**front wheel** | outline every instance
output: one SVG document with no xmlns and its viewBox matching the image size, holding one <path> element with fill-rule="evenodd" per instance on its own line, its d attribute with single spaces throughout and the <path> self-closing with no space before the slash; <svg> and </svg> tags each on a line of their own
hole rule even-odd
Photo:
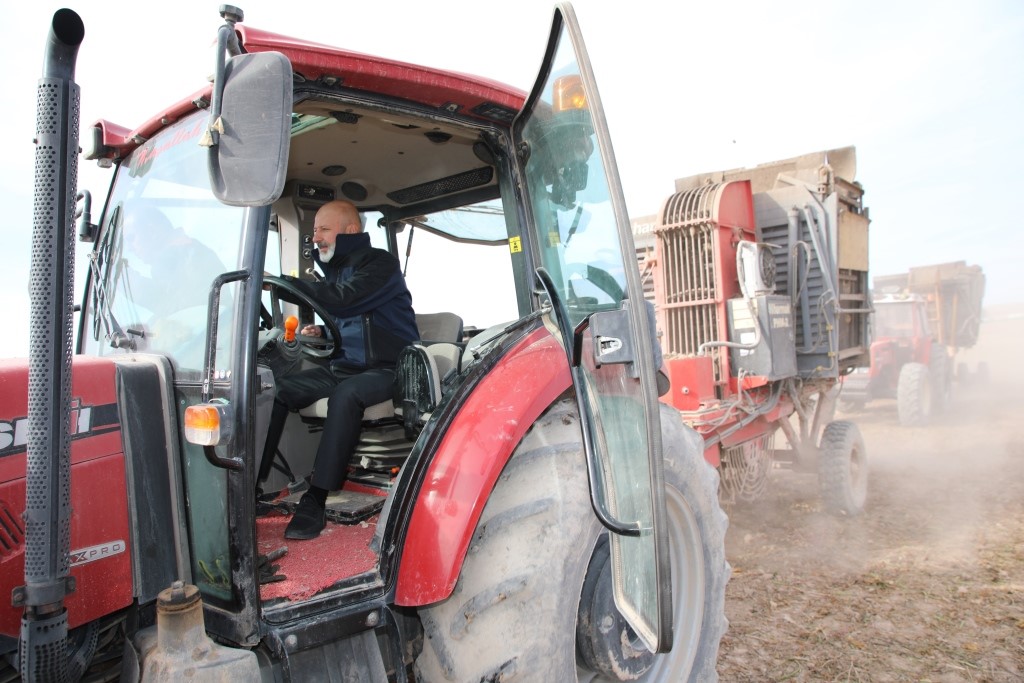
<svg viewBox="0 0 1024 683">
<path fill-rule="evenodd" d="M 716 471 L 704 461 L 701 438 L 683 425 L 677 412 L 662 405 L 668 531 L 672 569 L 674 643 L 670 652 L 654 656 L 647 652 L 610 603 L 606 534 L 591 509 L 579 421 L 573 400 L 557 402 L 529 431 L 505 468 L 483 512 L 452 596 L 419 612 L 427 640 L 416 664 L 418 681 L 599 681 L 632 680 L 670 682 L 718 679 L 715 668 L 720 639 L 725 629 L 724 594 L 729 572 L 723 549 L 727 520 L 718 503 Z M 617 670 L 619 663 L 628 661 L 629 667 Z"/>
<path fill-rule="evenodd" d="M 856 424 L 846 421 L 834 421 L 825 426 L 821 440 L 819 458 L 819 480 L 823 502 L 827 511 L 838 516 L 857 516 L 863 511 L 867 495 L 867 459 L 865 445 Z"/>
</svg>

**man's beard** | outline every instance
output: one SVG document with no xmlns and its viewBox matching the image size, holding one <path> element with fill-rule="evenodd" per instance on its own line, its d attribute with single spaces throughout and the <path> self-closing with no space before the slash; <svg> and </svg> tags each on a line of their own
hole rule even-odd
<svg viewBox="0 0 1024 683">
<path fill-rule="evenodd" d="M 333 257 L 335 253 L 336 244 L 332 243 L 327 246 L 326 254 L 321 248 L 320 251 L 320 259 L 322 263 L 328 263 Z"/>
</svg>

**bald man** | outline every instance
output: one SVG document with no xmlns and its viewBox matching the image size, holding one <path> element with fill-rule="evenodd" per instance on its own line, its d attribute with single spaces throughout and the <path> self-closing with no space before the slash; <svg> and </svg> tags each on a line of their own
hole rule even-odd
<svg viewBox="0 0 1024 683">
<path fill-rule="evenodd" d="M 278 388 L 260 474 L 261 483 L 268 473 L 289 413 L 329 396 L 328 412 L 314 464 L 310 488 L 300 500 L 297 511 L 285 530 L 285 538 L 302 540 L 317 537 L 325 526 L 325 503 L 328 492 L 342 488 L 353 451 L 358 441 L 363 409 L 391 398 L 395 363 L 401 350 L 419 338 L 412 301 L 397 259 L 387 251 L 371 247 L 356 206 L 340 199 L 321 206 L 314 220 L 314 258 L 325 275 L 325 280 L 316 282 L 287 278 L 330 312 L 341 334 L 329 366 L 322 366 L 276 378 Z M 324 333 L 319 326 L 306 325 L 301 334 L 320 336 Z"/>
</svg>

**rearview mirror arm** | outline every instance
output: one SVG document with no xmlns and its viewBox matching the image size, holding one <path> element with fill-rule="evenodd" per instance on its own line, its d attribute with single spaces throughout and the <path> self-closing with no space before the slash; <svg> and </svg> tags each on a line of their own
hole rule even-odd
<svg viewBox="0 0 1024 683">
<path fill-rule="evenodd" d="M 241 49 L 235 29 L 236 23 L 243 21 L 244 16 L 241 9 L 228 5 L 222 5 L 221 10 L 221 16 L 225 19 L 225 23 L 218 29 L 218 39 L 216 53 L 216 59 L 210 116 L 210 122 L 207 132 L 199 143 L 203 146 L 210 147 L 217 145 L 219 141 L 219 136 L 223 131 L 223 125 L 220 119 L 221 115 L 226 63 L 225 53 L 229 53 L 232 57 L 241 53 Z"/>
</svg>

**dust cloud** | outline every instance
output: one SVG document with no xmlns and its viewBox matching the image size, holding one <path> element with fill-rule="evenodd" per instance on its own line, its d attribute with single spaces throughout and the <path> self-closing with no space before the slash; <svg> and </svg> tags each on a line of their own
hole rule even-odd
<svg viewBox="0 0 1024 683">
<path fill-rule="evenodd" d="M 1024 679 L 1024 425 L 1024 365 L 1020 345 L 1024 338 L 1024 305 L 987 308 L 978 344 L 955 357 L 965 379 L 955 382 L 948 408 L 927 427 L 900 427 L 894 401 L 875 401 L 862 410 L 836 416 L 859 424 L 869 458 L 869 494 L 865 514 L 853 519 L 837 519 L 822 512 L 815 475 L 776 471 L 763 501 L 731 507 L 726 553 L 735 571 L 726 596 L 730 629 L 723 641 L 719 670 L 722 681 L 1018 681 Z"/>
</svg>

